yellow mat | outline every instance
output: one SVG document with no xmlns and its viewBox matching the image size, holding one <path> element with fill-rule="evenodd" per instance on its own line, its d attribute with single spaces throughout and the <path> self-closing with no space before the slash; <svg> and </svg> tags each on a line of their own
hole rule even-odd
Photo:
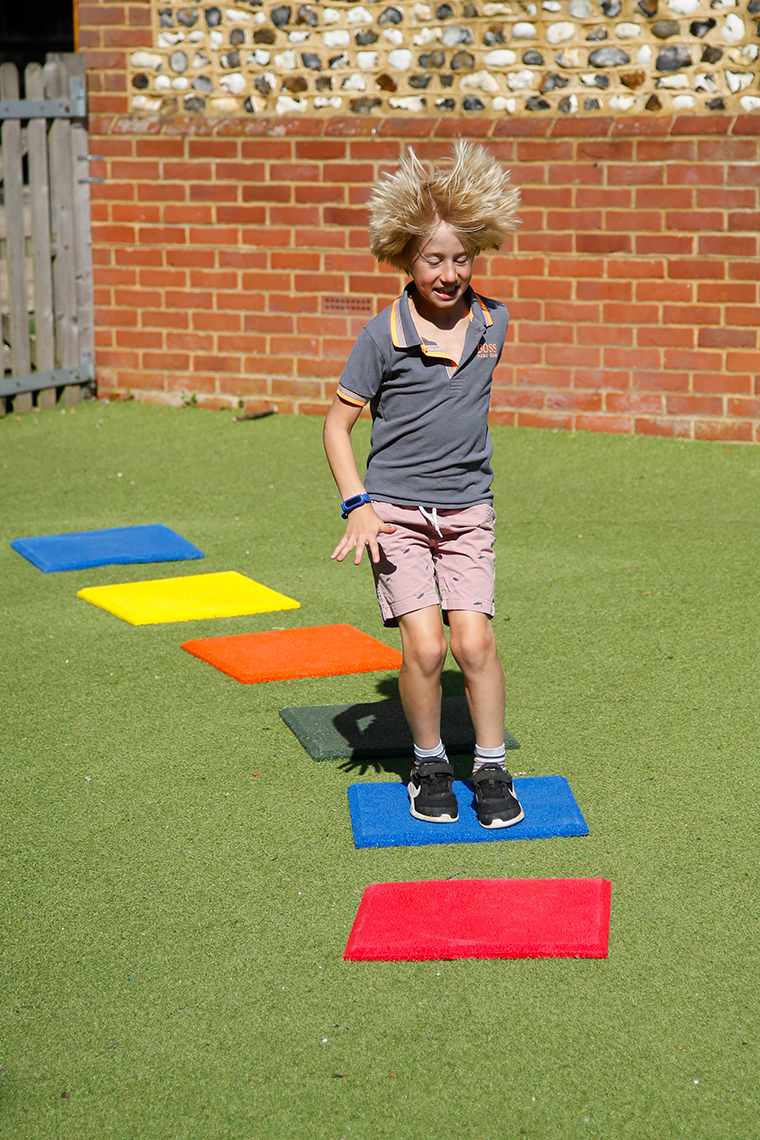
<svg viewBox="0 0 760 1140">
<path fill-rule="evenodd" d="M 235 571 L 229 571 L 164 579 L 86 588 L 79 591 L 77 595 L 134 625 L 152 624 L 244 615 L 280 610 L 300 608 L 300 602 L 275 591 Z"/>
</svg>

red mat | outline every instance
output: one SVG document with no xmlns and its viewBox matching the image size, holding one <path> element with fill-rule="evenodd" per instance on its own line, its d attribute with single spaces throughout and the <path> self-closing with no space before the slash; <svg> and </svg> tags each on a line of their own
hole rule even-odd
<svg viewBox="0 0 760 1140">
<path fill-rule="evenodd" d="M 399 668 L 403 657 L 400 653 L 349 625 L 345 624 L 281 630 L 192 640 L 185 642 L 181 648 L 243 683 L 252 683 L 297 678 L 351 674 Z"/>
<path fill-rule="evenodd" d="M 380 883 L 366 887 L 344 953 L 344 960 L 430 960 L 464 958 L 607 957 L 608 951 L 611 885 L 606 879 L 497 879 Z"/>
</svg>

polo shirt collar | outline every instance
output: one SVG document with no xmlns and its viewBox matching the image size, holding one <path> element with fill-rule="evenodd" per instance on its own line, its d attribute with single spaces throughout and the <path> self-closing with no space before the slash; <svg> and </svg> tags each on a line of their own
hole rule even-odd
<svg viewBox="0 0 760 1140">
<path fill-rule="evenodd" d="M 395 300 L 392 306 L 390 322 L 392 341 L 395 348 L 404 349 L 422 345 L 422 340 L 416 329 L 410 310 L 409 295 L 414 285 L 410 282 L 405 288 L 400 297 Z M 477 321 L 481 327 L 489 327 L 494 323 L 483 301 L 469 285 L 467 294 L 470 304 L 469 316 L 470 322 Z"/>
</svg>

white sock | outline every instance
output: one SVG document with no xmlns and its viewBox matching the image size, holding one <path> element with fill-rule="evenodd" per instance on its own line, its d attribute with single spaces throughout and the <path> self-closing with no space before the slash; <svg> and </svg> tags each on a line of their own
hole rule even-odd
<svg viewBox="0 0 760 1140">
<path fill-rule="evenodd" d="M 439 740 L 438 745 L 431 749 L 421 749 L 415 743 L 414 748 L 414 758 L 415 766 L 419 766 L 422 761 L 433 759 L 447 761 L 447 755 L 442 740 Z"/>
<path fill-rule="evenodd" d="M 506 749 L 504 744 L 498 748 L 490 749 L 484 748 L 476 744 L 475 750 L 473 770 L 477 771 L 486 764 L 497 764 L 506 770 Z"/>
</svg>

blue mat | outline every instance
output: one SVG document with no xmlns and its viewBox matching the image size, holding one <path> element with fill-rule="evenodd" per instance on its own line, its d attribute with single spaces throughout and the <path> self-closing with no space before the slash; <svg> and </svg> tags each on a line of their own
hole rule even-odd
<svg viewBox="0 0 760 1140">
<path fill-rule="evenodd" d="M 456 780 L 453 785 L 459 808 L 459 818 L 454 824 L 433 824 L 420 821 L 410 815 L 406 784 L 393 782 L 360 783 L 349 786 L 348 795 L 355 847 L 385 847 L 484 842 L 502 840 L 584 836 L 590 832 L 566 779 L 560 775 L 514 779 L 514 790 L 524 810 L 525 818 L 509 828 L 490 830 L 480 826 L 473 805 L 473 794 L 468 783 Z"/>
<path fill-rule="evenodd" d="M 204 558 L 203 553 L 198 548 L 168 527 L 158 524 L 136 526 L 16 539 L 9 543 L 15 550 L 45 573 L 122 564 L 178 561 Z"/>
</svg>

